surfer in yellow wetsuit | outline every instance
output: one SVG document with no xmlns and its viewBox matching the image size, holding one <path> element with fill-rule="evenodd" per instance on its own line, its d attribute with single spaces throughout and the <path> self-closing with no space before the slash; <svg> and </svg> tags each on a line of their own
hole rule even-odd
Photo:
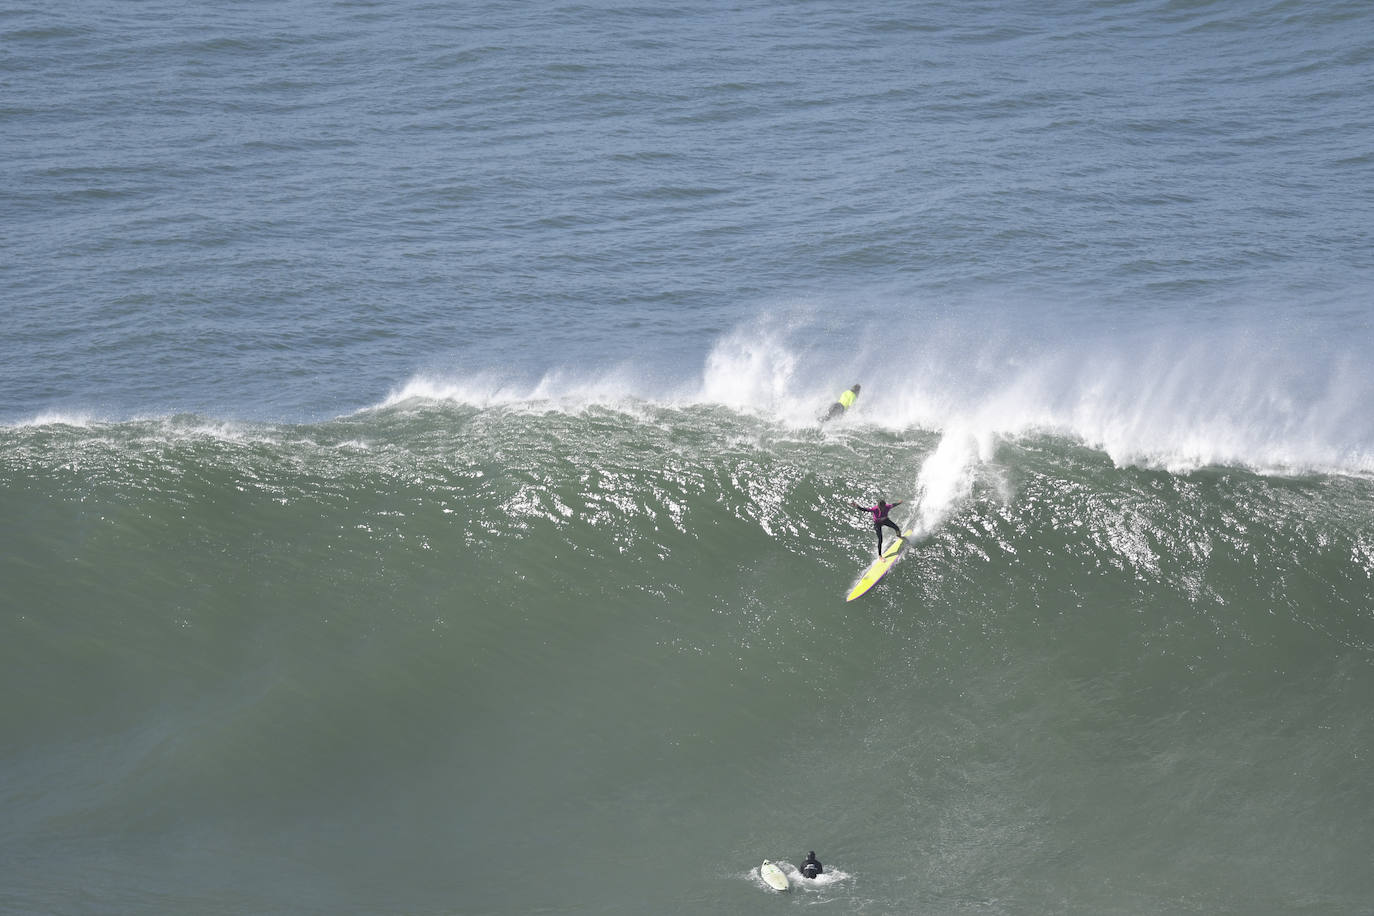
<svg viewBox="0 0 1374 916">
<path fill-rule="evenodd" d="M 900 538 L 901 532 L 899 527 L 888 518 L 888 511 L 903 503 L 900 501 L 889 504 L 880 499 L 876 506 L 864 507 L 852 502 L 848 505 L 859 511 L 872 513 L 873 522 L 878 541 L 878 555 L 882 556 L 883 528 L 888 527 L 895 531 Z"/>
<path fill-rule="evenodd" d="M 857 383 L 840 395 L 836 402 L 832 404 L 826 414 L 820 418 L 821 422 L 825 422 L 843 415 L 854 402 L 860 392 L 861 386 Z"/>
</svg>

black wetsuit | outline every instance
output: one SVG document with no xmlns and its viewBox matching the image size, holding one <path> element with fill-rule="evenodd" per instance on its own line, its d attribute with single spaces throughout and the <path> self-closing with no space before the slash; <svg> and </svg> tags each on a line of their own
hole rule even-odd
<svg viewBox="0 0 1374 916">
<path fill-rule="evenodd" d="M 883 528 L 888 527 L 895 531 L 900 537 L 901 533 L 900 528 L 888 518 L 888 511 L 903 503 L 900 501 L 889 504 L 880 500 L 877 505 L 870 507 L 864 507 L 854 503 L 849 504 L 854 508 L 863 511 L 870 512 L 873 517 L 873 522 L 878 541 L 878 554 L 882 555 Z"/>
<path fill-rule="evenodd" d="M 811 851 L 805 861 L 798 866 L 800 872 L 808 879 L 813 879 L 823 873 L 823 866 L 815 857 L 815 853 Z"/>
</svg>

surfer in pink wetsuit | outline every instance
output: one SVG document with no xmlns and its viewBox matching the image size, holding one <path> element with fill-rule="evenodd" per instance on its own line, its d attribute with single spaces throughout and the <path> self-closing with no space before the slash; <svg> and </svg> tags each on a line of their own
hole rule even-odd
<svg viewBox="0 0 1374 916">
<path fill-rule="evenodd" d="M 901 535 L 900 528 L 888 518 L 889 511 L 903 502 L 886 503 L 881 498 L 876 505 L 871 507 L 864 507 L 852 502 L 848 504 L 856 510 L 872 513 L 873 522 L 878 541 L 878 555 L 882 556 L 883 528 L 888 527 Z"/>
</svg>

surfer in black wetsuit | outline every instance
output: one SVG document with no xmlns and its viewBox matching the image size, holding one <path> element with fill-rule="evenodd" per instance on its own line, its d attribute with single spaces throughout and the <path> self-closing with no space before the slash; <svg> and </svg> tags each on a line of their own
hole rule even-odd
<svg viewBox="0 0 1374 916">
<path fill-rule="evenodd" d="M 797 867 L 803 876 L 809 879 L 814 879 L 819 875 L 823 873 L 823 866 L 816 858 L 815 851 L 810 851 L 806 859 Z"/>
<path fill-rule="evenodd" d="M 882 556 L 883 528 L 888 527 L 895 531 L 900 538 L 901 532 L 899 527 L 888 518 L 888 511 L 903 503 L 900 501 L 889 504 L 880 499 L 876 505 L 871 507 L 864 507 L 852 502 L 848 504 L 856 510 L 872 513 L 873 522 L 878 541 L 878 555 Z"/>
</svg>

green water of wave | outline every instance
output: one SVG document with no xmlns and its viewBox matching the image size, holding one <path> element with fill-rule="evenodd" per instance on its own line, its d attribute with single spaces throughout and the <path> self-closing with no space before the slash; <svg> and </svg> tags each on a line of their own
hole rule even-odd
<svg viewBox="0 0 1374 916">
<path fill-rule="evenodd" d="M 95 883 L 150 906 L 134 888 L 179 880 L 205 894 L 206 875 L 225 862 L 274 899 L 309 897 L 301 875 L 324 870 L 345 908 L 386 908 L 382 886 L 422 909 L 450 896 L 476 908 L 553 899 L 515 890 L 527 861 L 541 861 L 563 891 L 598 899 L 587 876 L 559 858 L 569 842 L 639 873 L 713 847 L 720 870 L 786 840 L 827 846 L 859 880 L 829 890 L 845 909 L 911 900 L 898 875 L 912 875 L 937 906 L 977 883 L 1041 907 L 1086 910 L 1127 899 L 1149 908 L 1310 896 L 1338 904 L 1364 891 L 1343 837 L 1368 837 L 1360 803 L 1371 795 L 1357 762 L 1371 738 L 1363 707 L 1371 682 L 1371 487 L 1360 478 L 1260 476 L 1239 468 L 1186 473 L 1114 466 L 1103 454 L 1051 436 L 1004 442 L 971 469 L 971 487 L 868 600 L 846 609 L 842 596 L 873 550 L 871 529 L 844 501 L 912 496 L 941 439 L 931 432 L 799 431 L 716 409 L 472 410 L 413 405 L 307 426 L 212 427 L 197 418 L 5 430 L 0 452 L 0 567 L 8 601 L 1 650 L 9 849 L 25 848 L 27 881 L 57 887 L 101 857 L 118 864 Z M 1251 836 L 1283 830 L 1281 850 L 1251 845 Z M 1140 879 L 1135 860 L 1168 877 L 1168 888 Z M 622 876 L 615 896 L 649 892 Z M 728 881 L 708 905 L 729 905 Z"/>
</svg>

